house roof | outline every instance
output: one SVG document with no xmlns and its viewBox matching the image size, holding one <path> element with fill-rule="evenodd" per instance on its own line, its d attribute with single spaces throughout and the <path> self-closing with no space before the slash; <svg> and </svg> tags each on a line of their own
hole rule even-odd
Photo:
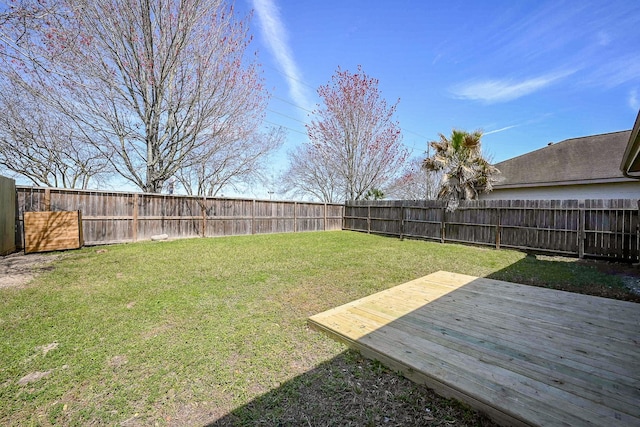
<svg viewBox="0 0 640 427">
<path fill-rule="evenodd" d="M 495 165 L 502 173 L 501 181 L 494 186 L 497 189 L 504 188 L 546 186 L 634 181 L 624 176 L 620 168 L 620 162 L 626 150 L 632 130 L 568 139 L 499 163 Z"/>
<path fill-rule="evenodd" d="M 639 111 L 626 148 L 621 165 L 621 169 L 624 175 L 631 177 L 640 179 L 640 111 Z"/>
</svg>

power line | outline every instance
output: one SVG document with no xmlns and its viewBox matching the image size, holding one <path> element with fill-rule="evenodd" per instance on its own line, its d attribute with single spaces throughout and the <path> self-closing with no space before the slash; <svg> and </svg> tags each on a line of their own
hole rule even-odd
<svg viewBox="0 0 640 427">
<path fill-rule="evenodd" d="M 310 110 L 292 102 L 280 97 L 273 95 L 272 97 L 309 113 L 314 113 Z M 407 133 L 409 133 L 424 139 L 430 139 L 423 135 L 405 128 L 404 127 L 400 127 L 401 130 Z M 272 112 L 302 123 L 306 123 L 298 119 L 295 119 L 282 113 L 277 112 L 272 110 L 268 110 Z"/>
<path fill-rule="evenodd" d="M 290 101 L 280 97 L 273 95 L 272 96 L 273 98 L 277 99 L 293 106 L 307 112 L 312 113 L 314 112 L 306 108 L 298 105 Z"/>
<path fill-rule="evenodd" d="M 315 88 L 307 83 L 308 82 L 303 81 L 284 72 L 278 68 L 268 65 L 267 67 L 271 68 L 285 76 L 294 80 L 306 86 L 315 90 Z M 272 95 L 272 97 L 293 106 L 309 113 L 314 113 L 310 110 L 295 103 L 280 97 Z M 403 127 L 399 127 L 403 131 L 412 134 L 421 138 L 428 139 L 428 137 Z M 299 121 L 301 120 L 294 119 L 281 113 L 270 110 L 270 111 L 284 116 L 294 120 Z"/>
<path fill-rule="evenodd" d="M 286 118 L 306 125 L 307 123 L 301 120 L 288 115 L 271 109 L 267 109 L 267 111 L 281 116 Z M 306 136 L 307 133 L 294 129 L 288 127 L 277 123 L 266 120 L 264 121 L 275 126 L 278 126 L 292 131 Z M 408 130 L 401 127 L 401 130 L 406 131 L 404 132 L 410 133 L 419 137 L 428 139 L 422 135 L 416 133 Z M 411 151 L 419 150 L 418 149 L 415 142 L 410 147 Z"/>
<path fill-rule="evenodd" d="M 268 120 L 262 120 L 266 123 L 286 129 L 291 131 L 294 132 L 307 136 L 307 133 L 294 129 L 288 127 Z"/>
<path fill-rule="evenodd" d="M 287 118 L 291 120 L 293 120 L 299 122 L 303 124 L 305 124 L 307 123 L 303 121 L 290 116 L 280 112 L 273 110 L 267 108 L 266 110 L 273 113 Z"/>
<path fill-rule="evenodd" d="M 412 131 L 401 127 L 401 130 L 406 131 L 404 132 L 410 133 L 419 137 L 426 139 L 428 139 L 429 138 L 425 136 Z"/>
<path fill-rule="evenodd" d="M 272 125 L 277 126 L 302 135 L 308 136 L 308 134 L 299 130 L 294 129 L 284 125 L 270 121 L 265 119 L 264 122 Z M 267 109 L 269 111 L 273 113 L 277 114 L 304 124 L 305 122 L 294 118 L 279 112 L 273 110 Z M 417 150 L 421 150 L 416 147 L 415 141 L 409 148 L 411 152 L 415 152 Z M 418 136 L 422 136 L 410 131 L 406 132 L 412 133 Z M 428 146 L 427 149 L 428 151 Z"/>
<path fill-rule="evenodd" d="M 294 80 L 306 86 L 315 90 L 315 88 L 308 84 L 308 83 L 290 75 L 273 66 L 267 65 L 268 67 L 273 69 L 285 76 Z M 311 111 L 306 108 L 296 104 L 283 98 L 273 95 L 273 98 L 277 99 L 309 113 L 314 113 Z M 428 140 L 428 137 L 418 133 L 402 127 L 399 128 L 403 131 Z"/>
<path fill-rule="evenodd" d="M 273 69 L 279 73 L 306 86 L 310 88 L 315 90 L 316 88 L 305 82 L 296 77 L 290 75 L 284 72 L 280 69 L 276 67 L 274 67 L 270 65 L 265 65 L 269 68 Z"/>
</svg>

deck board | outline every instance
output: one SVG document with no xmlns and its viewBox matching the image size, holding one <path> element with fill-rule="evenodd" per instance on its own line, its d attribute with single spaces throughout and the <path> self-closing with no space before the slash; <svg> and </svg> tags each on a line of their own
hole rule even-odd
<svg viewBox="0 0 640 427">
<path fill-rule="evenodd" d="M 606 426 L 617 425 L 640 426 L 640 304 L 613 300 L 445 272 L 438 272 L 310 317 L 308 325 L 361 351 L 365 356 L 377 359 L 412 379 L 426 384 L 444 396 L 457 398 L 486 413 L 500 423 L 507 425 L 580 425 Z"/>
</svg>

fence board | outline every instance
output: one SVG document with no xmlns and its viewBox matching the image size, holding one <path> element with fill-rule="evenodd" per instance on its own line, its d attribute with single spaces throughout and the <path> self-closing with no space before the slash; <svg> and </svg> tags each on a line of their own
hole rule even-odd
<svg viewBox="0 0 640 427">
<path fill-rule="evenodd" d="M 166 234 L 171 238 L 207 237 L 249 234 L 337 230 L 342 228 L 344 205 L 305 202 L 218 198 L 207 198 L 188 196 L 63 189 L 49 189 L 34 187 L 16 186 L 18 206 L 18 232 L 22 237 L 24 212 L 55 211 L 71 211 L 78 210 L 82 212 L 82 226 L 85 244 L 91 245 L 149 240 L 153 235 Z"/>
<path fill-rule="evenodd" d="M 584 257 L 593 257 L 621 261 L 636 262 L 640 260 L 639 249 L 639 200 L 502 200 L 462 202 L 455 212 L 446 212 L 443 203 L 438 201 L 367 201 L 351 202 L 345 208 L 343 229 L 389 235 L 485 245 Z"/>
</svg>

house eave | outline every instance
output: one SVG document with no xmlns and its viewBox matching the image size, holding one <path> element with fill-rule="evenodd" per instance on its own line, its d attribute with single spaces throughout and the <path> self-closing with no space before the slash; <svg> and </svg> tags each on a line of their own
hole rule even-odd
<svg viewBox="0 0 640 427">
<path fill-rule="evenodd" d="M 526 183 L 519 183 L 498 185 L 494 185 L 493 190 L 521 188 L 544 187 L 579 185 L 605 184 L 616 183 L 635 182 L 635 180 L 630 177 L 616 177 L 614 178 L 609 178 L 585 180 L 574 180 L 564 181 L 548 182 Z M 637 176 L 640 178 L 640 171 Z"/>
<path fill-rule="evenodd" d="M 640 179 L 640 110 L 639 112 L 632 130 L 628 144 L 624 154 L 620 169 L 625 176 L 631 178 Z"/>
</svg>

